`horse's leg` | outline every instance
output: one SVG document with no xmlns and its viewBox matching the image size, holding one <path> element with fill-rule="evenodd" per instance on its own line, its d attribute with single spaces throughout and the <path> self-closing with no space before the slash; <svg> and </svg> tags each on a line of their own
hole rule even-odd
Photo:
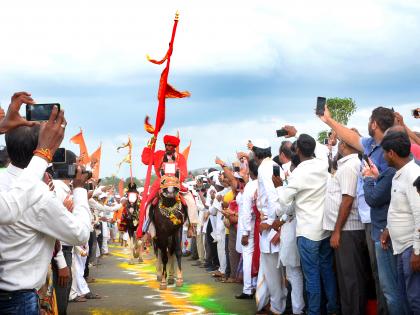
<svg viewBox="0 0 420 315">
<path fill-rule="evenodd" d="M 161 250 L 158 248 L 155 249 L 156 253 L 156 269 L 157 281 L 159 281 L 159 283 L 162 279 L 162 257 Z"/>
<path fill-rule="evenodd" d="M 181 245 L 182 239 L 182 226 L 177 233 L 175 235 L 175 254 L 177 261 L 177 277 L 176 286 L 180 288 L 183 284 L 182 269 L 181 265 L 182 251 L 182 243 Z"/>
<path fill-rule="evenodd" d="M 167 276 L 167 271 L 168 253 L 167 247 L 161 247 L 161 251 L 162 263 L 162 278 L 160 286 L 160 290 L 161 288 L 162 290 L 167 288 L 167 284 L 166 280 Z"/>
</svg>

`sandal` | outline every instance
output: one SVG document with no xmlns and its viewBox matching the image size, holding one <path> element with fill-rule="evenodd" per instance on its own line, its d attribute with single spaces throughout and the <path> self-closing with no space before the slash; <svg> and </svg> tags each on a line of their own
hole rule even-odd
<svg viewBox="0 0 420 315">
<path fill-rule="evenodd" d="M 77 297 L 71 300 L 68 301 L 70 302 L 86 302 L 87 300 L 86 298 L 81 296 L 77 296 Z"/>
<path fill-rule="evenodd" d="M 225 275 L 219 271 L 218 271 L 214 273 L 210 276 L 215 277 L 222 277 Z"/>
<path fill-rule="evenodd" d="M 87 299 L 102 299 L 100 298 L 102 297 L 97 294 L 95 294 L 91 292 L 87 293 L 84 297 Z"/>
<path fill-rule="evenodd" d="M 223 280 L 222 279 L 221 283 L 237 283 L 237 280 L 236 280 L 232 278 L 228 278 Z"/>
</svg>

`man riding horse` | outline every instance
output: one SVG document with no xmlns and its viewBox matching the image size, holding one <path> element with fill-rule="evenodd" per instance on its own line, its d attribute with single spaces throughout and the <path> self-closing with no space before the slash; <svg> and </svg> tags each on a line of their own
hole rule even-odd
<svg viewBox="0 0 420 315">
<path fill-rule="evenodd" d="M 134 258 L 138 258 L 140 263 L 143 261 L 141 253 L 142 253 L 142 244 L 141 239 L 137 240 L 136 236 L 136 232 L 138 225 L 139 219 L 140 199 L 136 184 L 134 183 L 129 183 L 127 193 L 127 201 L 125 205 L 122 213 L 121 222 L 121 227 L 120 231 L 127 232 L 129 237 L 128 242 L 130 253 L 130 259 L 129 264 L 134 264 Z"/>
<path fill-rule="evenodd" d="M 180 139 L 177 137 L 169 135 L 165 135 L 163 139 L 165 146 L 165 150 L 159 150 L 152 153 L 151 147 L 153 143 L 151 143 L 143 149 L 141 157 L 144 164 L 148 165 L 151 159 L 155 169 L 155 173 L 158 178 L 152 185 L 147 202 L 148 205 L 156 197 L 159 190 L 161 175 L 165 173 L 164 167 L 165 163 L 174 164 L 179 173 L 180 187 L 180 191 L 183 195 L 188 207 L 188 213 L 190 224 L 195 226 L 198 222 L 198 214 L 194 198 L 187 188 L 182 184 L 188 175 L 186 159 L 183 155 L 176 150 L 180 143 Z M 192 225 L 191 227 L 190 233 L 192 233 Z"/>
<path fill-rule="evenodd" d="M 172 174 L 170 175 L 163 175 L 160 180 L 160 189 L 157 197 L 151 203 L 149 210 L 149 217 L 151 222 L 153 222 L 156 232 L 156 236 L 154 240 L 155 249 L 162 264 L 161 279 L 160 289 L 166 289 L 167 285 L 167 265 L 169 258 L 175 254 L 177 261 L 177 278 L 176 285 L 181 287 L 183 282 L 182 275 L 181 261 L 182 253 L 182 228 L 188 217 L 188 213 L 186 204 L 179 192 L 180 188 L 180 183 L 178 177 Z"/>
</svg>

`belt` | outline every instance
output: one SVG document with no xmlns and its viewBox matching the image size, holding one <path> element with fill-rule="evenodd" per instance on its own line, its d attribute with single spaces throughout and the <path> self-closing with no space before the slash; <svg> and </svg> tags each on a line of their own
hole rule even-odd
<svg viewBox="0 0 420 315">
<path fill-rule="evenodd" d="M 68 251 L 72 251 L 73 247 L 74 246 L 62 245 L 62 249 L 64 252 L 64 250 Z"/>
<path fill-rule="evenodd" d="M 13 291 L 9 291 L 1 290 L 0 288 L 0 295 L 13 294 L 26 293 L 33 292 L 37 292 L 37 290 L 35 289 L 24 289 Z"/>
</svg>

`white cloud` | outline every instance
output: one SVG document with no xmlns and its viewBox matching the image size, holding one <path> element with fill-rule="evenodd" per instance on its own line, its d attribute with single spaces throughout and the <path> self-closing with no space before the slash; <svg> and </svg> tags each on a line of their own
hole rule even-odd
<svg viewBox="0 0 420 315">
<path fill-rule="evenodd" d="M 0 64 L 3 74 L 15 76 L 32 75 L 53 77 L 57 80 L 70 79 L 81 81 L 100 81 L 113 83 L 130 73 L 139 72 L 145 75 L 150 72 L 159 71 L 157 67 L 147 63 L 144 56 L 148 53 L 157 58 L 163 56 L 170 36 L 174 12 L 179 9 L 181 13 L 173 62 L 173 71 L 208 71 L 212 72 L 239 71 L 265 72 L 275 70 L 286 72 L 289 76 L 307 74 L 319 69 L 318 75 L 332 75 L 337 79 L 351 71 L 382 72 L 393 68 L 418 64 L 417 54 L 419 50 L 418 36 L 420 8 L 414 1 L 364 1 L 338 2 L 333 0 L 293 2 L 283 0 L 257 1 L 146 1 L 130 0 L 122 2 L 96 0 L 63 2 L 47 0 L 43 1 L 9 1 L 0 3 L 0 28 L 7 31 L 2 32 L 2 50 Z M 380 63 L 371 62 L 378 58 L 384 61 Z"/>
</svg>

